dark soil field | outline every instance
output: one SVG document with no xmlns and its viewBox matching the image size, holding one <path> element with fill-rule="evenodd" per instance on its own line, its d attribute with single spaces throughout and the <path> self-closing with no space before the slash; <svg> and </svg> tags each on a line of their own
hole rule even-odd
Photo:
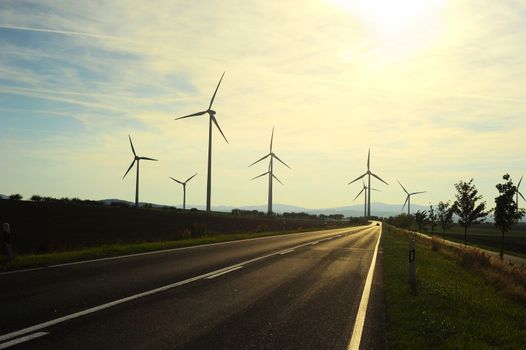
<svg viewBox="0 0 526 350">
<path fill-rule="evenodd" d="M 0 200 L 0 222 L 9 222 L 11 228 L 14 251 L 19 254 L 61 251 L 114 243 L 129 243 L 165 241 L 208 235 L 230 233 L 278 231 L 347 226 L 348 222 L 299 219 L 286 219 L 279 217 L 255 216 L 234 216 L 229 213 L 175 210 L 175 209 L 130 208 L 42 202 L 38 203 L 25 201 Z"/>
<path fill-rule="evenodd" d="M 474 225 L 468 229 L 467 236 L 467 241 L 468 245 L 473 245 L 494 250 L 500 250 L 501 244 L 501 231 L 492 224 L 482 224 Z M 521 223 L 514 226 L 513 229 L 505 234 L 505 242 L 504 246 L 505 252 L 512 253 L 523 256 L 526 256 L 526 223 Z M 447 239 L 463 243 L 464 241 L 464 228 L 456 224 L 453 228 L 449 229 L 446 235 Z M 435 232 L 435 234 L 442 236 L 442 234 Z"/>
</svg>

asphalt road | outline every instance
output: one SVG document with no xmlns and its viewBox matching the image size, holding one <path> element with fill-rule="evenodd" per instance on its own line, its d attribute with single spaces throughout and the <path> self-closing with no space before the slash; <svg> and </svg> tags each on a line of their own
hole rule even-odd
<svg viewBox="0 0 526 350">
<path fill-rule="evenodd" d="M 76 264 L 63 265 L 45 269 L 0 275 L 0 348 L 21 349 L 320 349 L 346 349 L 355 329 L 355 322 L 373 255 L 379 237 L 380 226 L 371 226 L 303 233 L 173 250 L 164 252 Z M 385 344 L 385 319 L 382 289 L 381 263 L 377 263 L 361 338 L 361 348 L 383 348 Z M 376 260 L 381 260 L 381 249 Z"/>
</svg>

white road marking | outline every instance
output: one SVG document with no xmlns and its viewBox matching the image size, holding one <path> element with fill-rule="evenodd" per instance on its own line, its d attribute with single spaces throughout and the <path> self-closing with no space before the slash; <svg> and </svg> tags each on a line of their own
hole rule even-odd
<svg viewBox="0 0 526 350">
<path fill-rule="evenodd" d="M 225 271 L 223 271 L 214 275 L 206 277 L 208 279 L 212 279 L 217 277 L 234 271 L 242 268 L 244 266 L 237 266 L 235 267 Z"/>
<path fill-rule="evenodd" d="M 361 339 L 366 315 L 367 309 L 374 272 L 379 244 L 382 232 L 380 227 L 380 231 L 373 255 L 370 267 L 367 275 L 365 284 L 363 292 L 361 298 L 358 311 L 356 317 L 352 335 L 351 339 L 347 348 L 349 350 L 358 350 L 360 346 Z"/>
<path fill-rule="evenodd" d="M 69 266 L 112 260 L 122 259 L 126 258 L 149 255 L 164 253 L 175 251 L 193 249 L 204 247 L 237 243 L 248 241 L 268 239 L 278 237 L 288 237 L 310 233 L 317 233 L 325 231 L 331 232 L 346 231 L 352 231 L 353 227 L 348 227 L 346 228 L 316 231 L 310 231 L 278 235 L 265 236 L 240 240 L 236 240 L 192 246 L 175 248 L 139 253 L 103 258 L 79 261 L 52 265 L 41 267 L 4 272 L 0 272 L 0 276 L 3 275 L 41 270 L 45 269 Z M 341 238 L 341 235 L 336 236 Z"/>
<path fill-rule="evenodd" d="M 281 251 L 279 254 L 283 255 L 286 254 L 296 251 L 293 249 L 289 249 L 287 250 Z"/>
<path fill-rule="evenodd" d="M 39 332 L 37 333 L 32 334 L 19 338 L 3 343 L 0 344 L 0 349 L 4 349 L 24 342 L 44 336 L 50 333 L 46 332 Z"/>
<path fill-rule="evenodd" d="M 0 335 L 0 342 L 27 334 L 36 331 L 83 316 L 91 314 L 108 308 L 134 300 L 169 290 L 198 280 L 207 278 L 211 276 L 229 272 L 248 264 L 280 254 L 288 250 L 292 250 L 311 245 L 311 242 L 307 242 L 287 249 L 271 253 L 258 257 L 233 265 L 220 269 L 200 275 L 170 284 L 154 289 L 133 295 L 97 306 L 90 308 L 35 325 L 16 331 L 2 335 Z"/>
<path fill-rule="evenodd" d="M 314 245 L 319 243 L 319 241 L 315 241 L 310 243 L 312 245 Z"/>
</svg>

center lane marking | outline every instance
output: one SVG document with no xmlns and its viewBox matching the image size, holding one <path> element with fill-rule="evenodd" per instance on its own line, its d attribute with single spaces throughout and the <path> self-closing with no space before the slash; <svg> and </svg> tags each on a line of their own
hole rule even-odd
<svg viewBox="0 0 526 350">
<path fill-rule="evenodd" d="M 234 271 L 242 268 L 244 266 L 237 266 L 233 268 L 216 274 L 211 276 L 206 277 L 206 279 L 212 279 L 220 276 Z"/>
<path fill-rule="evenodd" d="M 230 272 L 241 268 L 245 265 L 290 251 L 303 247 L 312 245 L 312 242 L 307 242 L 302 244 L 254 258 L 246 261 L 223 268 L 170 284 L 157 288 L 120 299 L 103 304 L 74 313 L 54 319 L 6 334 L 0 335 L 0 342 L 1 342 L 37 331 L 61 323 L 97 312 L 105 309 L 131 301 L 148 296 L 162 292 L 193 282 L 213 276 L 217 277 L 222 274 Z M 367 229 L 359 229 L 355 231 L 350 228 L 349 232 L 367 232 Z M 335 237 L 341 237 L 341 234 Z"/>
<path fill-rule="evenodd" d="M 46 335 L 50 333 L 46 332 L 37 332 L 39 333 L 30 334 L 30 335 L 19 338 L 3 343 L 0 344 L 0 349 L 4 349 L 12 346 L 38 338 Z"/>
</svg>

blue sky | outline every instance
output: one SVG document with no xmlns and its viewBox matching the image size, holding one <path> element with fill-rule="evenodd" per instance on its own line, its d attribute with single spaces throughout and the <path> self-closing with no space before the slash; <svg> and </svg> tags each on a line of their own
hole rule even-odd
<svg viewBox="0 0 526 350">
<path fill-rule="evenodd" d="M 362 1 L 331 0 L 246 2 L 228 1 L 106 1 L 0 1 L 0 166 L 2 170 L 0 193 L 62 197 L 134 199 L 134 175 L 121 179 L 132 159 L 126 135 L 131 134 L 138 153 L 161 160 L 141 166 L 141 201 L 180 205 L 182 189 L 167 177 L 184 178 L 200 173 L 188 186 L 187 203 L 204 204 L 206 192 L 207 119 L 197 118 L 174 121 L 175 117 L 205 109 L 222 72 L 227 71 L 215 102 L 219 122 L 231 144 L 226 144 L 214 130 L 212 205 L 235 205 L 266 204 L 266 181 L 249 179 L 265 171 L 265 164 L 247 168 L 267 151 L 272 126 L 276 126 L 275 151 L 293 170 L 277 166 L 276 173 L 286 186 L 275 185 L 275 202 L 315 208 L 360 204 L 352 201 L 362 185 L 346 183 L 364 172 L 368 147 L 372 153 L 372 169 L 391 185 L 374 184 L 381 190 L 372 201 L 403 203 L 404 195 L 396 181 L 400 180 L 409 191 L 429 191 L 413 200 L 421 205 L 454 198 L 454 183 L 472 178 L 491 206 L 502 174 L 509 172 L 515 180 L 525 173 L 526 51 L 526 4 L 518 1 Z"/>
</svg>

